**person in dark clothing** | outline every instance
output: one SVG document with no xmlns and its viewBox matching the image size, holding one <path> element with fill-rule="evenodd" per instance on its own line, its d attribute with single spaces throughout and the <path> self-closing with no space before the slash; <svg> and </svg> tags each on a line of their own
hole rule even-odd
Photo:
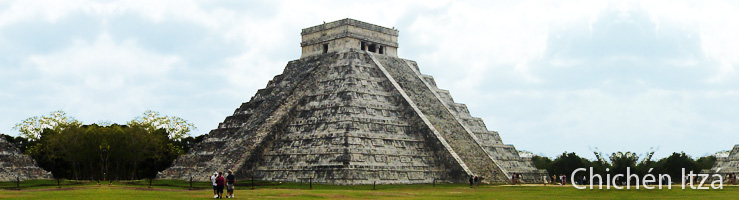
<svg viewBox="0 0 739 200">
<path fill-rule="evenodd" d="M 473 183 L 474 180 L 474 176 L 472 175 L 470 175 L 469 180 L 470 186 L 472 189 L 474 182 Z"/>
<path fill-rule="evenodd" d="M 228 170 L 228 175 L 226 178 L 226 184 L 227 194 L 227 198 L 233 198 L 235 178 L 232 171 L 230 170 Z"/>
<path fill-rule="evenodd" d="M 222 172 L 218 172 L 218 177 L 216 178 L 217 190 L 218 194 L 218 198 L 222 198 L 223 191 L 225 184 L 225 180 L 223 176 L 221 175 L 223 174 Z"/>
<path fill-rule="evenodd" d="M 475 187 L 477 187 L 479 183 L 479 177 L 478 176 L 474 176 L 474 183 Z"/>
</svg>

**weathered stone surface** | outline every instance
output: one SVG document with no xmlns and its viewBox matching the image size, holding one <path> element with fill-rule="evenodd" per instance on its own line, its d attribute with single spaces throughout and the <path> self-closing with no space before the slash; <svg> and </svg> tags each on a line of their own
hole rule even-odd
<svg viewBox="0 0 739 200">
<path fill-rule="evenodd" d="M 397 57 L 397 52 L 398 44 L 397 40 L 398 36 L 398 30 L 383 27 L 367 23 L 352 19 L 343 19 L 338 21 L 323 24 L 303 29 L 301 33 L 302 39 L 301 45 L 302 49 L 301 59 L 308 56 L 320 55 L 321 53 L 347 51 L 350 49 L 364 50 L 385 55 L 389 55 Z"/>
<path fill-rule="evenodd" d="M 703 170 L 702 173 L 711 174 L 720 174 L 724 177 L 729 174 L 735 174 L 739 175 L 739 145 L 735 145 L 726 157 L 717 157 L 717 160 L 714 166 L 709 170 Z M 729 181 L 725 178 L 724 179 L 725 181 Z"/>
<path fill-rule="evenodd" d="M 190 175 L 202 181 L 215 171 L 234 170 L 244 176 L 250 174 L 262 180 L 299 182 L 311 178 L 316 182 L 335 184 L 357 184 L 430 183 L 434 180 L 464 182 L 470 174 L 486 177 L 488 182 L 504 182 L 510 178 L 509 169 L 530 172 L 530 161 L 520 158 L 513 146 L 502 144 L 497 134 L 490 134 L 480 119 L 471 117 L 465 106 L 453 102 L 449 93 L 438 89 L 430 76 L 421 75 L 415 62 L 398 58 L 393 48 L 397 48 L 397 30 L 346 19 L 303 30 L 303 55 L 301 59 L 289 62 L 283 73 L 272 80 L 248 102 L 244 103 L 189 153 L 177 159 L 172 167 L 160 173 L 159 178 L 188 179 Z M 382 54 L 378 49 L 365 49 L 359 44 L 388 45 Z M 491 146 L 505 148 L 507 153 L 500 155 L 488 152 Z M 324 43 L 331 47 L 324 52 L 316 52 L 315 48 Z M 363 37 L 377 38 L 365 41 Z M 487 138 L 480 139 L 480 133 Z"/>
<path fill-rule="evenodd" d="M 36 162 L 30 157 L 23 154 L 12 144 L 6 141 L 4 138 L 0 137 L 0 181 L 15 181 L 18 176 L 20 180 L 37 179 L 48 179 L 52 178 L 51 173 L 45 171 L 37 166 Z"/>
<path fill-rule="evenodd" d="M 513 145 L 503 143 L 498 132 L 494 131 L 489 131 L 481 118 L 472 117 L 466 105 L 454 102 L 449 91 L 437 88 L 433 78 L 428 75 L 421 75 L 431 88 L 437 92 L 441 100 L 445 102 L 450 111 L 479 139 L 481 145 L 503 170 L 509 178 L 513 173 L 521 174 L 523 182 L 539 182 L 548 175 L 546 170 L 540 170 L 535 168 L 529 157 L 521 157 Z M 416 62 L 408 61 L 412 68 L 418 69 Z"/>
</svg>

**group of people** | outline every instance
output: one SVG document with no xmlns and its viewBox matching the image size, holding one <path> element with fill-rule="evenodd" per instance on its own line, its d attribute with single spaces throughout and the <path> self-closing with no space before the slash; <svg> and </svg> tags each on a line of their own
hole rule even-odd
<svg viewBox="0 0 739 200">
<path fill-rule="evenodd" d="M 227 190 L 227 194 L 226 197 L 229 198 L 233 198 L 234 196 L 233 194 L 234 190 L 235 176 L 234 176 L 232 171 L 228 170 L 227 172 L 228 174 L 224 179 L 223 172 L 214 172 L 213 176 L 210 177 L 210 178 L 212 182 L 214 193 L 214 198 L 222 198 L 223 194 L 223 192 L 224 186 Z"/>
<path fill-rule="evenodd" d="M 563 186 L 566 185 L 567 181 L 567 176 L 563 174 L 558 176 L 556 175 L 552 175 L 551 178 L 551 183 L 554 184 L 558 184 L 556 183 L 563 185 Z M 546 185 L 547 181 L 545 179 L 544 181 L 544 185 Z"/>
<path fill-rule="evenodd" d="M 730 183 L 734 185 L 738 184 L 737 183 L 737 179 L 736 174 L 732 173 L 733 174 L 728 174 L 726 179 L 728 183 Z"/>
<path fill-rule="evenodd" d="M 514 172 L 512 176 L 512 182 L 511 180 L 512 185 L 514 185 L 523 183 L 522 178 L 522 174 Z"/>
</svg>

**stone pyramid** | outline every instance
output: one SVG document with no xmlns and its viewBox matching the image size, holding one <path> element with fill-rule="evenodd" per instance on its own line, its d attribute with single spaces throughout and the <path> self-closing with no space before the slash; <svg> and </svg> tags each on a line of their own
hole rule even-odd
<svg viewBox="0 0 739 200">
<path fill-rule="evenodd" d="M 21 153 L 14 145 L 6 141 L 4 137 L 0 137 L 0 181 L 16 181 L 16 177 L 20 177 L 20 180 L 35 179 L 48 179 L 52 178 L 51 173 L 48 172 L 38 167 L 35 161 L 30 157 Z"/>
<path fill-rule="evenodd" d="M 533 168 L 530 161 L 520 158 L 513 145 L 503 145 L 497 132 L 488 131 L 481 119 L 470 116 L 465 105 L 454 102 L 448 91 L 437 88 L 432 77 L 421 74 L 415 62 L 397 57 L 397 30 L 349 19 L 345 19 L 304 29 L 301 34 L 303 39 L 301 58 L 288 63 L 282 74 L 276 76 L 248 102 L 242 104 L 239 108 L 187 154 L 175 160 L 172 167 L 160 173 L 158 178 L 173 179 L 189 179 L 191 175 L 197 180 L 204 180 L 215 171 L 232 170 L 243 178 L 251 176 L 261 180 L 301 182 L 312 178 L 314 182 L 334 184 L 359 184 L 430 183 L 434 181 L 465 182 L 470 175 L 485 176 L 485 182 L 506 182 L 515 171 L 521 173 L 532 182 L 547 173 Z"/>
<path fill-rule="evenodd" d="M 710 170 L 704 170 L 700 173 L 713 174 L 720 174 L 724 177 L 729 174 L 735 174 L 739 175 L 739 145 L 735 145 L 731 151 L 730 151 L 728 156 L 724 157 L 717 157 L 716 163 L 714 165 Z"/>
</svg>

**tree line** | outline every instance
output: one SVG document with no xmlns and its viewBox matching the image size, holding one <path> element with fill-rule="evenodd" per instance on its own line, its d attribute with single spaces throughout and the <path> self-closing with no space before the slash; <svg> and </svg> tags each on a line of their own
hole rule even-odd
<svg viewBox="0 0 739 200">
<path fill-rule="evenodd" d="M 178 117 L 160 115 L 158 112 L 149 111 L 123 125 L 102 122 L 86 125 L 72 117 L 68 116 L 62 111 L 54 111 L 49 116 L 31 117 L 13 127 L 21 132 L 19 137 L 4 136 L 8 142 L 14 143 L 25 153 L 35 159 L 40 167 L 52 173 L 55 178 L 82 180 L 125 180 L 149 178 L 154 178 L 158 172 L 169 167 L 174 159 L 188 151 L 191 146 L 203 139 L 204 135 L 193 137 L 189 136 L 189 131 L 196 129 L 194 125 Z"/>
<path fill-rule="evenodd" d="M 579 172 L 574 180 L 581 180 L 584 175 L 589 176 L 591 166 L 594 174 L 599 174 L 604 177 L 607 174 L 613 175 L 618 174 L 627 174 L 627 169 L 630 168 L 630 173 L 639 175 L 641 177 L 647 174 L 657 175 L 660 174 L 668 174 L 673 177 L 673 181 L 680 181 L 676 178 L 682 177 L 682 171 L 683 167 L 687 172 L 699 173 L 704 169 L 709 169 L 716 163 L 716 157 L 712 155 L 702 157 L 695 159 L 683 152 L 678 153 L 674 152 L 669 156 L 655 161 L 652 157 L 655 151 L 650 151 L 641 160 L 639 155 L 633 152 L 616 152 L 608 156 L 608 160 L 599 152 L 594 152 L 596 159 L 590 160 L 579 156 L 573 152 L 565 152 L 558 156 L 553 160 L 548 157 L 540 156 L 533 156 L 532 160 L 536 168 L 541 169 L 546 169 L 550 175 L 566 175 L 569 179 L 573 171 L 579 168 L 584 168 L 588 170 L 587 174 Z"/>
</svg>

